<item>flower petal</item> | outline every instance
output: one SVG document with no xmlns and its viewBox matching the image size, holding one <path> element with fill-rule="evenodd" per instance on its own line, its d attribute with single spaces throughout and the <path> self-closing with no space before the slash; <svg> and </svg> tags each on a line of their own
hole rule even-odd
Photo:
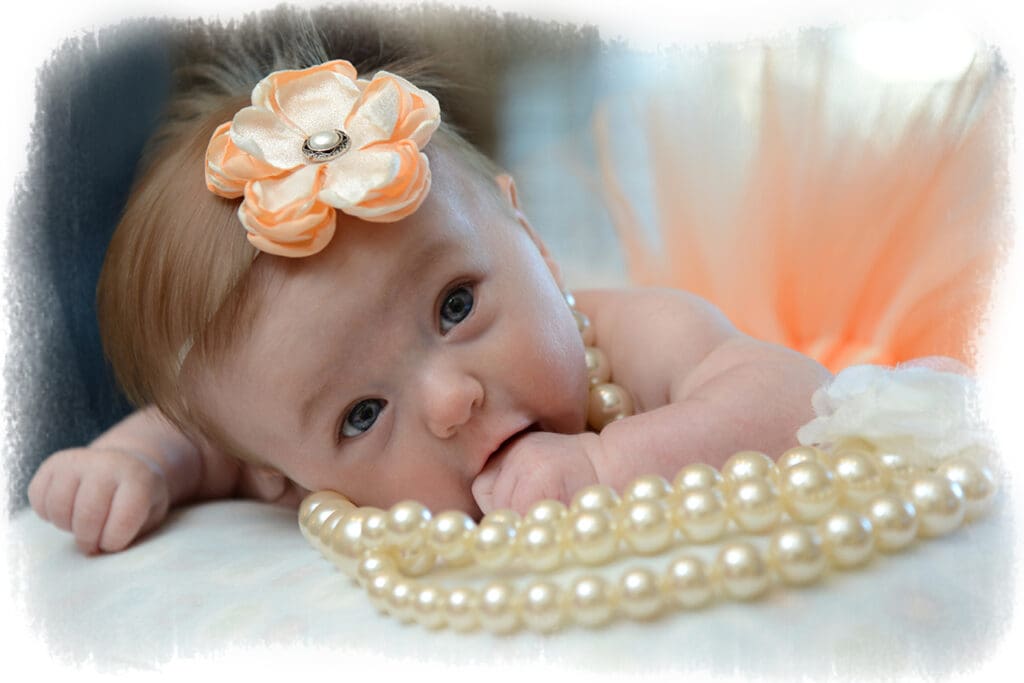
<svg viewBox="0 0 1024 683">
<path fill-rule="evenodd" d="M 323 167 L 309 166 L 281 178 L 249 182 L 245 189 L 245 199 L 237 214 L 249 234 L 249 241 L 265 252 L 288 256 L 306 256 L 321 250 L 334 234 L 335 213 L 333 208 L 316 199 L 322 183 Z"/>
<path fill-rule="evenodd" d="M 420 153 L 412 141 L 404 140 L 394 145 L 378 145 L 346 155 L 344 164 L 335 162 L 329 165 L 320 195 L 321 200 L 351 215 L 373 222 L 396 221 L 416 210 L 425 198 L 430 186 L 429 164 L 426 156 Z"/>
<path fill-rule="evenodd" d="M 363 94 L 346 121 L 346 130 L 360 148 L 380 142 L 394 142 L 407 138 L 412 139 L 420 149 L 428 142 L 431 135 L 440 123 L 439 107 L 436 99 L 428 93 L 418 88 L 399 76 L 382 71 L 376 74 L 374 78 L 366 87 Z"/>
<path fill-rule="evenodd" d="M 431 185 L 431 176 L 427 157 L 421 153 L 416 153 L 416 156 L 409 160 L 414 173 L 406 174 L 407 181 L 401 184 L 396 183 L 387 191 L 363 202 L 350 213 L 364 220 L 372 222 L 392 222 L 397 221 L 415 212 L 421 205 L 427 196 Z"/>
<path fill-rule="evenodd" d="M 364 150 L 353 150 L 334 161 L 323 164 L 326 168 L 323 187 L 320 193 L 320 200 L 325 202 L 348 213 L 348 209 L 363 201 L 375 190 L 389 185 L 394 182 L 401 168 L 401 159 L 391 146 L 379 146 Z"/>
<path fill-rule="evenodd" d="M 301 149 L 306 137 L 301 132 L 290 127 L 279 117 L 270 110 L 253 107 L 245 107 L 236 114 L 231 124 L 231 140 L 239 148 L 258 159 L 282 170 L 287 170 L 307 163 Z"/>
<path fill-rule="evenodd" d="M 317 209 L 304 217 L 288 223 L 266 226 L 246 213 L 244 203 L 239 209 L 239 217 L 246 229 L 249 242 L 259 250 L 267 253 L 293 258 L 309 256 L 321 251 L 332 239 L 336 228 L 336 214 L 334 209 L 323 204 L 318 204 Z"/>
<path fill-rule="evenodd" d="M 231 122 L 225 122 L 218 127 L 211 138 L 206 154 L 206 179 L 208 189 L 222 197 L 235 198 L 242 196 L 246 182 L 250 180 L 265 178 L 279 174 L 280 170 L 253 157 L 234 145 L 230 137 Z"/>
<path fill-rule="evenodd" d="M 352 81 L 356 80 L 357 76 L 356 70 L 347 60 L 335 60 L 305 69 L 276 71 L 270 74 L 259 82 L 253 90 L 252 95 L 252 105 L 258 107 L 275 111 L 274 94 L 289 83 L 295 80 L 299 80 L 311 75 L 325 72 L 332 73 Z"/>
<path fill-rule="evenodd" d="M 298 208 L 314 202 L 322 184 L 323 167 L 311 165 L 301 168 L 285 176 L 255 181 L 247 185 L 245 191 L 246 202 L 258 207 L 260 212 L 281 214 L 287 212 L 305 213 L 306 209 Z"/>
<path fill-rule="evenodd" d="M 328 71 L 321 71 L 302 78 L 297 78 L 284 83 L 275 93 L 276 105 L 284 118 L 307 136 L 326 130 L 342 129 L 346 117 L 360 96 L 360 90 L 352 80 Z"/>
</svg>

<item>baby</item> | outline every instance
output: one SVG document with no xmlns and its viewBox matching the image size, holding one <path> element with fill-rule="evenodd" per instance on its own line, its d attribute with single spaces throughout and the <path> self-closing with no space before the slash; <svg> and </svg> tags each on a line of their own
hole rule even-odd
<svg viewBox="0 0 1024 683">
<path fill-rule="evenodd" d="M 242 495 L 294 505 L 309 491 L 332 488 L 359 504 L 383 507 L 416 498 L 433 510 L 456 508 L 475 516 L 503 507 L 522 511 L 539 498 L 569 499 L 579 487 L 598 482 L 619 488 L 640 474 L 671 476 L 686 463 L 720 464 L 737 450 L 756 449 L 775 456 L 795 444 L 795 430 L 812 417 L 810 395 L 831 376 L 814 359 L 739 333 L 711 304 L 685 292 L 668 290 L 565 291 L 556 263 L 522 212 L 512 180 L 444 124 L 429 82 L 406 63 L 403 78 L 386 70 L 364 73 L 338 59 L 306 69 L 274 72 L 246 96 L 222 96 L 209 102 L 203 115 L 165 134 L 133 193 L 107 254 L 98 292 L 103 341 L 120 381 L 139 410 L 85 447 L 55 453 L 43 463 L 28 489 L 32 508 L 43 518 L 72 533 L 83 552 L 119 551 L 164 519 L 170 507 L 190 501 Z"/>
</svg>

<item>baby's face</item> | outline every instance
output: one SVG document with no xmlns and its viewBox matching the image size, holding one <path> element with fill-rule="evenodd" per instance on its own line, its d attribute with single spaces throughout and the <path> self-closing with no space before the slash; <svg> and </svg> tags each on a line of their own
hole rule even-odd
<svg viewBox="0 0 1024 683">
<path fill-rule="evenodd" d="M 339 214 L 337 232 L 327 248 L 316 256 L 293 260 L 260 256 L 254 265 L 270 283 L 250 336 L 200 381 L 196 396 L 214 421 L 243 447 L 305 488 L 338 490 L 358 504 L 386 507 L 403 499 L 417 499 L 434 510 L 456 508 L 478 516 L 471 483 L 507 440 L 529 428 L 574 434 L 583 430 L 587 380 L 582 341 L 559 288 L 532 237 L 493 196 L 478 190 L 467 171 L 444 154 L 432 155 L 433 188 L 420 210 L 398 223 L 370 224 Z"/>
</svg>

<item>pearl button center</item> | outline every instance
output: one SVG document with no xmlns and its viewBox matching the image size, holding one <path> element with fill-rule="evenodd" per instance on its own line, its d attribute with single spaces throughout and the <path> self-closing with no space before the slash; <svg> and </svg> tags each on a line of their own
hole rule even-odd
<svg viewBox="0 0 1024 683">
<path fill-rule="evenodd" d="M 324 152 L 328 151 L 336 147 L 341 141 L 341 136 L 338 131 L 333 130 L 317 132 L 308 138 L 307 145 L 312 151 Z"/>
</svg>

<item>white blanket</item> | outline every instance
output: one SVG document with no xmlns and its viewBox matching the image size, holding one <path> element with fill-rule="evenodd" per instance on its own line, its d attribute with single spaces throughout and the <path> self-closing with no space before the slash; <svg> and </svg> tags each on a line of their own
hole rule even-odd
<svg viewBox="0 0 1024 683">
<path fill-rule="evenodd" d="M 805 589 L 778 588 L 754 603 L 721 603 L 693 613 L 676 612 L 651 623 L 616 622 L 599 630 L 570 628 L 547 637 L 524 631 L 510 636 L 431 631 L 400 623 L 375 611 L 361 590 L 310 546 L 298 531 L 295 511 L 247 501 L 227 501 L 178 509 L 158 532 L 120 554 L 85 557 L 78 552 L 71 537 L 23 510 L 10 526 L 10 552 L 19 581 L 15 596 L 17 616 L 46 647 L 50 656 L 70 665 L 103 671 L 160 668 L 242 649 L 241 662 L 280 647 L 308 656 L 312 672 L 332 665 L 340 676 L 353 667 L 403 669 L 407 666 L 482 667 L 489 678 L 506 678 L 518 667 L 556 670 L 593 681 L 592 674 L 705 674 L 751 678 L 809 679 L 944 676 L 973 667 L 990 657 L 1010 619 L 1013 537 L 1007 496 L 1001 494 L 992 513 L 947 537 L 917 543 L 901 554 L 876 556 L 863 570 L 830 574 L 820 583 Z"/>
</svg>

